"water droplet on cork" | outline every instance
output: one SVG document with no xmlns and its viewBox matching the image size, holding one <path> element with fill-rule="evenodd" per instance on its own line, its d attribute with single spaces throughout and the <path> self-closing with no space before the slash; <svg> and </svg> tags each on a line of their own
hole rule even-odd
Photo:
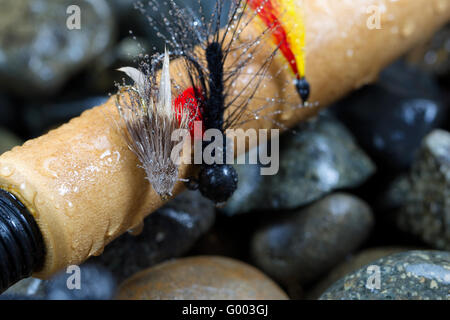
<svg viewBox="0 0 450 320">
<path fill-rule="evenodd" d="M 439 1 L 435 1 L 435 6 L 434 6 L 436 13 L 441 14 L 445 12 L 446 12 L 447 8 L 448 8 L 449 4 L 448 0 L 437 0 Z"/>
<path fill-rule="evenodd" d="M 409 21 L 405 23 L 401 31 L 401 35 L 404 37 L 410 37 L 414 32 L 416 28 L 415 22 Z"/>
<path fill-rule="evenodd" d="M 14 172 L 14 168 L 9 167 L 11 166 L 5 165 L 0 167 L 0 175 L 4 177 L 8 177 L 12 175 Z"/>
<path fill-rule="evenodd" d="M 66 216 L 71 217 L 73 216 L 75 210 L 73 209 L 75 209 L 73 203 L 71 201 L 67 200 L 65 204 L 66 204 L 64 209 L 64 213 L 65 211 Z"/>
<path fill-rule="evenodd" d="M 43 198 L 38 194 L 36 193 L 33 200 L 33 205 L 35 210 L 33 210 L 33 215 L 35 218 L 39 218 L 39 211 L 41 206 L 45 204 L 45 202 Z"/>
<path fill-rule="evenodd" d="M 107 237 L 111 237 L 117 234 L 119 229 L 120 229 L 120 224 L 118 224 L 112 227 L 109 225 L 106 233 Z"/>
</svg>

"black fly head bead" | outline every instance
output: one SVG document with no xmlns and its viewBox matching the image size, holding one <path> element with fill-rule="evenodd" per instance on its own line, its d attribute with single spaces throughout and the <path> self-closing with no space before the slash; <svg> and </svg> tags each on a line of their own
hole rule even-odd
<svg viewBox="0 0 450 320">
<path fill-rule="evenodd" d="M 299 94 L 303 102 L 305 102 L 308 100 L 310 93 L 310 85 L 307 80 L 303 77 L 296 81 L 296 87 Z"/>
<path fill-rule="evenodd" d="M 200 191 L 204 196 L 217 203 L 221 203 L 227 201 L 231 196 L 237 188 L 238 182 L 238 177 L 237 173 L 233 167 L 229 165 L 223 164 L 221 165 L 212 165 L 203 167 L 199 174 L 199 187 Z"/>
</svg>

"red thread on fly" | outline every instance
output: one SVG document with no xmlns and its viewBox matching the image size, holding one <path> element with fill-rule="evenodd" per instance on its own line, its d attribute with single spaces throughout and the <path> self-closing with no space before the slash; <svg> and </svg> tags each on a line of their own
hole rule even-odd
<svg viewBox="0 0 450 320">
<path fill-rule="evenodd" d="M 276 6 L 274 6 L 273 1 L 263 0 L 247 0 L 248 5 L 252 10 L 257 11 L 258 15 L 265 25 L 271 29 L 275 44 L 279 46 L 279 49 L 285 57 L 293 72 L 298 80 L 300 77 L 295 57 L 288 40 L 287 33 L 282 23 L 279 19 L 280 14 Z"/>
<path fill-rule="evenodd" d="M 195 139 L 201 139 L 205 129 L 203 123 L 202 110 L 204 103 L 204 97 L 199 88 L 190 87 L 177 96 L 175 100 L 173 106 L 176 114 L 177 120 L 180 123 L 182 119 L 182 115 L 188 113 L 188 128 L 192 137 Z M 195 136 L 194 131 L 194 121 L 202 121 L 202 131 L 200 137 Z"/>
</svg>

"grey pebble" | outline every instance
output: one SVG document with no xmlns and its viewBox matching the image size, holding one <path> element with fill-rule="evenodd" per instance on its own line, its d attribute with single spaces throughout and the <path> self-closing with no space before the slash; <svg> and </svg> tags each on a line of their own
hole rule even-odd
<svg viewBox="0 0 450 320">
<path fill-rule="evenodd" d="M 370 266 L 365 266 L 351 273 L 334 283 L 319 299 L 325 300 L 378 300 L 450 300 L 450 253 L 442 251 L 408 251 L 391 255 L 372 262 L 371 261 Z M 378 283 L 376 278 L 378 273 L 379 276 Z"/>
<path fill-rule="evenodd" d="M 404 204 L 397 216 L 397 221 L 400 228 L 405 231 L 421 237 L 427 243 L 438 249 L 450 250 L 450 133 L 443 130 L 434 130 L 424 139 L 418 156 L 414 163 L 407 180 L 408 183 L 407 192 L 403 193 L 404 197 Z"/>
<path fill-rule="evenodd" d="M 68 7 L 74 4 L 72 0 L 44 0 L 40 1 L 18 0 L 2 0 L 2 9 L 0 13 L 0 47 L 2 51 L 0 58 L 0 82 L 9 89 L 21 94 L 28 96 L 33 93 L 43 95 L 53 93 L 64 84 L 69 77 L 78 71 L 89 62 L 100 55 L 111 43 L 114 36 L 114 17 L 107 1 L 103 0 L 89 1 L 85 0 L 75 1 L 81 12 L 80 29 L 70 30 L 67 26 L 67 21 L 73 21 L 70 17 L 74 12 L 67 13 Z"/>
<path fill-rule="evenodd" d="M 251 249 L 255 264 L 269 275 L 285 284 L 298 283 L 302 285 L 310 283 L 329 270 L 362 244 L 369 235 L 374 223 L 374 219 L 371 210 L 365 202 L 353 196 L 341 193 L 330 195 L 306 208 L 298 211 L 265 226 L 256 231 L 252 238 Z"/>
</svg>

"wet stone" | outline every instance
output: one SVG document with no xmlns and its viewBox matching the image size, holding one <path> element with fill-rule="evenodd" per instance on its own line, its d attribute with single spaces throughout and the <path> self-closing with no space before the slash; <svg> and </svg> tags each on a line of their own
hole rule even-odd
<svg viewBox="0 0 450 320">
<path fill-rule="evenodd" d="M 393 210 L 397 210 L 403 206 L 404 206 L 407 195 L 410 191 L 410 187 L 409 178 L 407 174 L 403 174 L 396 177 L 392 181 L 385 192 L 381 197 L 382 207 L 386 210 L 392 211 Z"/>
<path fill-rule="evenodd" d="M 395 254 L 377 260 L 351 273 L 334 283 L 320 298 L 324 300 L 406 300 L 450 300 L 450 253 L 441 251 L 409 251 Z M 379 282 L 375 277 L 379 274 Z"/>
<path fill-rule="evenodd" d="M 215 220 L 215 206 L 211 201 L 203 197 L 196 191 L 185 191 L 160 209 L 145 218 L 142 232 L 138 235 L 124 234 L 106 246 L 103 254 L 98 257 L 94 257 L 89 261 L 94 261 L 103 265 L 113 272 L 116 277 L 121 281 L 139 271 L 171 258 L 178 257 L 188 252 L 198 239 L 211 228 Z"/>
<path fill-rule="evenodd" d="M 87 263 L 80 266 L 78 270 L 68 268 L 66 272 L 62 272 L 51 278 L 47 285 L 47 299 L 54 300 L 108 300 L 114 297 L 116 290 L 116 281 L 112 274 L 105 268 L 101 266 Z"/>
<path fill-rule="evenodd" d="M 365 202 L 353 196 L 341 193 L 330 195 L 306 208 L 277 219 L 256 231 L 251 242 L 251 252 L 255 264 L 270 276 L 284 284 L 291 287 L 294 283 L 302 285 L 310 283 L 329 270 L 362 244 L 369 235 L 374 222 L 371 210 Z"/>
<path fill-rule="evenodd" d="M 80 29 L 69 30 L 67 26 L 67 19 L 71 21 L 70 14 L 66 14 L 67 8 L 74 3 L 69 0 L 56 1 L 46 0 L 39 1 L 17 0 L 3 0 L 0 15 L 0 83 L 17 93 L 27 96 L 33 93 L 43 95 L 55 92 L 70 76 L 78 71 L 88 62 L 103 53 L 110 43 L 113 37 L 114 23 L 109 5 L 106 0 L 89 1 L 85 0 L 77 1 L 76 5 L 79 7 L 82 15 Z"/>
<path fill-rule="evenodd" d="M 354 139 L 344 126 L 336 120 L 326 115 L 322 115 L 317 118 L 295 129 L 297 133 L 289 132 L 280 137 L 279 172 L 274 175 L 261 175 L 259 165 L 235 165 L 239 178 L 238 189 L 222 210 L 227 216 L 257 210 L 279 210 L 296 208 L 314 201 L 336 189 L 350 188 L 358 186 L 374 173 L 375 167 L 373 163 L 356 144 Z"/>
<path fill-rule="evenodd" d="M 438 249 L 450 250 L 450 133 L 443 130 L 435 130 L 426 137 L 423 142 L 418 157 L 414 163 L 411 171 L 408 177 L 408 192 L 404 193 L 404 205 L 399 211 L 397 217 L 397 221 L 400 228 L 405 231 L 421 237 L 427 243 Z"/>
<path fill-rule="evenodd" d="M 366 249 L 356 254 L 349 257 L 343 262 L 334 268 L 324 277 L 317 283 L 314 286 L 307 294 L 308 299 L 317 299 L 334 283 L 346 275 L 357 270 L 365 265 L 369 264 L 374 261 L 392 254 L 410 250 L 413 248 L 391 247 L 379 247 L 375 248 Z"/>
<path fill-rule="evenodd" d="M 433 129 L 442 127 L 448 114 L 448 109 L 444 103 L 438 86 L 434 79 L 426 73 L 401 62 L 396 62 L 381 73 L 380 78 L 376 84 L 364 87 L 342 100 L 332 109 L 351 131 L 359 143 L 380 168 L 388 169 L 396 171 L 405 170 L 410 167 L 421 141 Z"/>
<path fill-rule="evenodd" d="M 22 280 L 18 282 L 12 286 L 7 290 L 0 295 L 0 299 L 10 300 L 37 299 L 46 299 L 46 284 L 48 281 L 30 277 Z"/>
<path fill-rule="evenodd" d="M 169 261 L 138 273 L 125 281 L 119 288 L 118 299 L 158 300 L 162 299 L 175 300 L 217 300 L 221 299 L 228 300 L 260 300 L 265 299 L 282 300 L 287 299 L 286 294 L 280 289 L 278 285 L 254 267 L 239 261 L 228 258 L 213 256 L 198 256 Z"/>
</svg>

